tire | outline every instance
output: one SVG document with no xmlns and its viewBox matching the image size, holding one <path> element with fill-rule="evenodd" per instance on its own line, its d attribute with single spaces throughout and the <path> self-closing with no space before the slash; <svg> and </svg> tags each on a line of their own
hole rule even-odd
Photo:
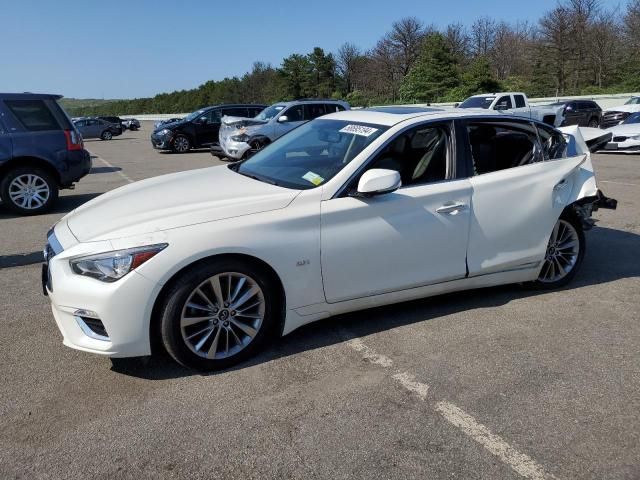
<svg viewBox="0 0 640 480">
<path fill-rule="evenodd" d="M 588 123 L 588 127 L 593 128 L 598 128 L 599 126 L 599 122 L 597 118 L 591 118 Z"/>
<path fill-rule="evenodd" d="M 179 153 L 185 153 L 189 151 L 191 147 L 190 141 L 187 136 L 181 135 L 177 135 L 174 139 L 172 143 L 172 148 L 174 152 Z"/>
<path fill-rule="evenodd" d="M 269 143 L 267 140 L 256 139 L 254 140 L 253 140 L 249 143 L 250 149 L 246 151 L 244 155 L 243 154 L 243 159 L 247 159 L 251 157 L 261 150 Z"/>
<path fill-rule="evenodd" d="M 102 133 L 100 137 L 102 141 L 103 140 L 107 141 L 112 139 L 113 137 L 113 135 L 111 131 L 110 130 L 106 130 L 103 132 Z"/>
<path fill-rule="evenodd" d="M 169 354 L 179 363 L 189 368 L 208 371 L 224 369 L 243 361 L 257 352 L 272 335 L 281 315 L 279 295 L 268 273 L 246 262 L 232 259 L 220 259 L 207 264 L 196 265 L 177 278 L 164 296 L 160 308 L 160 332 L 163 345 Z M 217 294 L 214 285 L 218 285 Z"/>
<path fill-rule="evenodd" d="M 57 200 L 59 192 L 58 184 L 52 176 L 46 171 L 37 167 L 20 167 L 8 172 L 0 182 L 0 196 L 7 207 L 18 214 L 25 215 L 35 215 L 43 213 L 49 210 Z"/>
<path fill-rule="evenodd" d="M 537 280 L 533 282 L 533 287 L 537 289 L 549 290 L 563 287 L 573 280 L 581 265 L 586 251 L 586 243 L 582 224 L 578 216 L 570 212 L 564 212 L 558 220 L 551 234 L 542 267 Z"/>
</svg>

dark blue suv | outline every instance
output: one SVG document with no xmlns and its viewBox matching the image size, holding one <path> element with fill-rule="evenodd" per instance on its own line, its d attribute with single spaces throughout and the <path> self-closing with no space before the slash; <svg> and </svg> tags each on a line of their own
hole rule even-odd
<svg viewBox="0 0 640 480">
<path fill-rule="evenodd" d="M 51 208 L 57 199 L 59 190 L 72 187 L 79 179 L 88 174 L 91 168 L 90 154 L 85 150 L 81 136 L 65 112 L 57 103 L 61 95 L 37 94 L 26 93 L 18 94 L 0 93 L 0 200 L 10 209 L 19 214 L 30 215 L 41 213 Z"/>
</svg>

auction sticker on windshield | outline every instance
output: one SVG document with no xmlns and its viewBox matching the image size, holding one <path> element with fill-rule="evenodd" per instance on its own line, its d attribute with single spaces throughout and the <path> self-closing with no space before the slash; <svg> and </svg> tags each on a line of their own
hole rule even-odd
<svg viewBox="0 0 640 480">
<path fill-rule="evenodd" d="M 378 131 L 378 129 L 372 127 L 360 125 L 351 124 L 346 126 L 339 131 L 341 133 L 346 133 L 358 135 L 368 137 L 374 133 Z"/>
<path fill-rule="evenodd" d="M 320 176 L 313 172 L 310 171 L 305 174 L 302 178 L 308 181 L 316 186 L 320 185 L 324 180 L 324 178 Z"/>
</svg>

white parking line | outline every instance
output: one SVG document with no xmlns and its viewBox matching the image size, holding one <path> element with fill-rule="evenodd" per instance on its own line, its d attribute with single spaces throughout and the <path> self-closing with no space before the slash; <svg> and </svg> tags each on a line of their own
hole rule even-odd
<svg viewBox="0 0 640 480">
<path fill-rule="evenodd" d="M 640 186 L 639 184 L 628 183 L 612 181 L 608 181 L 600 180 L 599 183 L 607 183 L 620 185 L 629 186 L 636 186 L 636 187 Z"/>
<path fill-rule="evenodd" d="M 535 480 L 553 479 L 555 477 L 547 473 L 534 461 L 528 456 L 517 451 L 501 438 L 494 434 L 486 427 L 478 422 L 471 416 L 456 406 L 443 400 L 436 405 L 436 409 L 448 422 L 462 430 L 464 433 L 472 438 L 490 452 L 499 458 L 524 478 Z"/>
<path fill-rule="evenodd" d="M 486 427 L 478 422 L 474 418 L 452 403 L 445 401 L 440 401 L 435 406 L 435 410 L 446 420 L 477 442 L 511 468 L 522 477 L 533 480 L 548 480 L 557 479 L 553 475 L 546 473 L 543 468 L 527 455 L 518 451 L 501 438 L 493 433 Z M 373 364 L 388 368 L 393 367 L 393 361 L 388 357 L 377 353 L 357 337 L 346 342 L 350 347 L 361 354 L 363 358 Z M 426 383 L 417 382 L 414 376 L 407 372 L 397 372 L 391 376 L 405 389 L 417 394 L 422 401 L 426 401 L 429 387 Z"/>
<path fill-rule="evenodd" d="M 134 180 L 132 179 L 127 175 L 123 173 L 121 169 L 119 169 L 113 165 L 109 162 L 97 155 L 93 155 L 94 157 L 95 158 L 99 160 L 103 163 L 108 167 L 112 169 L 113 169 L 114 173 L 116 173 L 126 180 L 129 183 L 134 183 Z"/>
</svg>

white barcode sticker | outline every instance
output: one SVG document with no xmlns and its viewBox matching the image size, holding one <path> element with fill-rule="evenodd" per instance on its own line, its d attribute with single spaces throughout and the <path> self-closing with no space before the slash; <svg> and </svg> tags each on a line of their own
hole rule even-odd
<svg viewBox="0 0 640 480">
<path fill-rule="evenodd" d="M 341 129 L 339 133 L 345 133 L 358 135 L 362 136 L 367 137 L 378 131 L 378 129 L 372 127 L 360 125 L 350 124 Z"/>
</svg>

